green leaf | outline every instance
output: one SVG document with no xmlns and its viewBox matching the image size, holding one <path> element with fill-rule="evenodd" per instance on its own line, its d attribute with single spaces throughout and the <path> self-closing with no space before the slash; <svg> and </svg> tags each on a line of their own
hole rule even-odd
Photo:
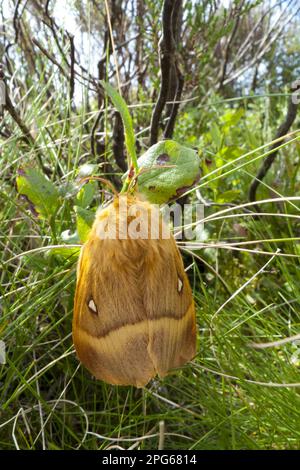
<svg viewBox="0 0 300 470">
<path fill-rule="evenodd" d="M 46 252 L 46 256 L 48 259 L 48 257 L 52 258 L 54 256 L 59 256 L 65 259 L 70 259 L 74 257 L 75 260 L 78 256 L 79 256 L 81 247 L 75 247 L 71 246 L 69 247 L 60 247 L 54 248 Z"/>
<path fill-rule="evenodd" d="M 77 217 L 76 221 L 77 231 L 80 241 L 84 244 L 87 239 L 93 224 L 95 217 L 95 212 L 85 209 L 79 206 L 75 206 L 76 217 Z"/>
<path fill-rule="evenodd" d="M 197 151 L 181 145 L 172 140 L 165 140 L 154 145 L 147 150 L 138 160 L 138 165 L 141 173 L 138 177 L 138 190 L 146 196 L 149 201 L 153 203 L 162 204 L 178 197 L 192 187 L 193 187 L 200 177 L 200 159 Z"/>
<path fill-rule="evenodd" d="M 225 112 L 221 119 L 221 121 L 223 124 L 223 130 L 226 131 L 232 127 L 237 125 L 238 123 L 244 115 L 245 114 L 245 110 L 243 108 L 239 108 L 235 110 L 229 110 Z"/>
<path fill-rule="evenodd" d="M 128 155 L 130 156 L 133 165 L 136 170 L 137 168 L 137 159 L 135 147 L 135 139 L 132 121 L 132 119 L 125 101 L 115 89 L 108 83 L 101 81 L 101 84 L 110 98 L 118 112 L 120 113 L 124 127 L 125 135 L 125 143 Z"/>
<path fill-rule="evenodd" d="M 222 147 L 218 153 L 218 157 L 219 156 L 223 159 L 224 163 L 227 163 L 229 160 L 233 160 L 239 157 L 244 153 L 242 149 L 241 148 L 237 146 L 232 145 L 230 146 L 226 146 Z"/>
<path fill-rule="evenodd" d="M 87 183 L 81 188 L 76 197 L 76 204 L 81 207 L 83 208 L 87 208 L 91 203 L 94 197 L 97 187 L 96 181 L 92 181 Z"/>
<path fill-rule="evenodd" d="M 17 187 L 19 194 L 25 197 L 28 201 L 30 205 L 30 209 L 38 216 L 45 219 L 50 219 L 56 212 L 60 203 L 58 191 L 52 182 L 47 179 L 42 173 L 35 169 L 28 169 L 24 170 L 19 170 L 19 175 L 17 178 Z"/>
<path fill-rule="evenodd" d="M 217 197 L 217 201 L 215 202 L 226 203 L 231 202 L 235 200 L 237 200 L 241 193 L 241 191 L 239 190 L 229 190 L 222 193 Z"/>
<path fill-rule="evenodd" d="M 211 126 L 210 127 L 210 132 L 213 144 L 214 144 L 217 150 L 218 150 L 221 148 L 223 139 L 222 136 L 221 132 L 219 128 L 215 122 L 212 122 Z"/>
</svg>

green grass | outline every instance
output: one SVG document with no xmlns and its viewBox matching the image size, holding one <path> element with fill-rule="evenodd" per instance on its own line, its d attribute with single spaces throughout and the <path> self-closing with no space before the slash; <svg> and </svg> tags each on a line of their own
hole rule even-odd
<svg viewBox="0 0 300 470">
<path fill-rule="evenodd" d="M 263 205 L 264 209 L 273 214 L 257 218 L 248 215 L 238 208 L 224 213 L 224 207 L 207 207 L 206 237 L 201 248 L 197 243 L 189 247 L 189 253 L 183 252 L 197 305 L 198 355 L 192 363 L 162 380 L 154 380 L 143 390 L 126 387 L 116 387 L 97 381 L 77 361 L 72 343 L 71 328 L 76 265 L 74 258 L 57 256 L 36 248 L 62 243 L 59 236 L 65 230 L 75 231 L 74 194 L 64 198 L 57 214 L 54 227 L 36 218 L 16 193 L 15 180 L 18 167 L 39 166 L 35 150 L 20 142 L 20 132 L 16 127 L 14 136 L 2 142 L 0 234 L 1 256 L 1 304 L 0 331 L 7 348 L 7 363 L 0 366 L 0 449 L 105 449 L 114 447 L 152 449 L 163 447 L 167 449 L 297 449 L 300 444 L 300 348 L 295 341 L 261 350 L 250 344 L 277 340 L 300 333 L 299 201 Z M 82 159 L 89 147 L 86 125 L 93 117 L 84 107 L 70 117 L 63 87 L 53 100 L 51 113 L 41 107 L 45 101 L 44 93 L 32 97 L 32 104 L 24 118 L 28 126 L 35 126 L 37 143 L 44 155 L 44 164 L 53 169 L 60 167 L 62 177 L 56 171 L 52 178 L 60 188 L 66 188 L 74 181 L 77 169 L 84 160 L 95 164 L 90 155 Z M 237 203 L 247 203 L 247 188 L 258 163 L 254 160 L 269 149 L 261 147 L 264 138 L 253 147 L 243 139 L 244 127 L 240 136 L 235 136 L 237 146 L 241 146 L 244 156 L 250 150 L 255 152 L 238 161 L 232 159 L 209 171 L 199 184 L 204 197 L 216 200 L 227 189 L 238 186 L 240 193 Z M 282 194 L 295 196 L 300 185 L 295 174 L 280 187 L 273 188 L 281 198 Z M 266 199 L 278 167 L 274 167 L 261 191 L 261 197 Z M 282 145 L 284 158 L 291 154 L 298 159 L 295 141 Z M 176 137 L 178 141 L 188 140 L 181 121 Z M 92 206 L 99 205 L 101 195 L 97 195 Z M 252 245 L 233 245 L 245 241 L 253 241 Z M 244 120 L 242 126 L 251 127 L 251 121 Z M 190 200 L 197 201 L 193 190 Z"/>
</svg>

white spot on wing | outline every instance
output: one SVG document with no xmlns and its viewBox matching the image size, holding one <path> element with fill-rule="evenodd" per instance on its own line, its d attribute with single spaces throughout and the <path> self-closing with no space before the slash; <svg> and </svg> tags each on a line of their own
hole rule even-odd
<svg viewBox="0 0 300 470">
<path fill-rule="evenodd" d="M 88 303 L 88 307 L 94 312 L 97 313 L 97 308 L 95 303 L 93 299 L 90 299 Z"/>
<path fill-rule="evenodd" d="M 177 289 L 178 287 L 178 292 L 181 293 L 183 287 L 183 283 L 181 279 L 178 277 L 178 285 Z"/>
</svg>

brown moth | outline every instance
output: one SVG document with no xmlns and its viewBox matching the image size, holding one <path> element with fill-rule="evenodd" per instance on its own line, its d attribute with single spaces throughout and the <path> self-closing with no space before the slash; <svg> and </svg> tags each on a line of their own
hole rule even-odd
<svg viewBox="0 0 300 470">
<path fill-rule="evenodd" d="M 136 195 L 119 194 L 108 207 L 98 212 L 87 242 L 83 245 L 78 265 L 73 324 L 73 341 L 79 359 L 95 377 L 111 384 L 144 386 L 156 375 L 163 377 L 173 369 L 181 366 L 194 357 L 196 353 L 196 333 L 195 310 L 191 288 L 184 268 L 182 259 L 174 239 L 156 207 Z M 151 229 L 156 228 L 158 220 L 158 229 L 153 239 Z M 111 236 L 111 226 L 115 236 Z"/>
</svg>

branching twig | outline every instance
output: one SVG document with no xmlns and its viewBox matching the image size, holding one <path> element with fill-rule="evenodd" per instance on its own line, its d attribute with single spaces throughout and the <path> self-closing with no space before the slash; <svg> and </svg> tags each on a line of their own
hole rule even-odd
<svg viewBox="0 0 300 470">
<path fill-rule="evenodd" d="M 51 173 L 48 168 L 44 165 L 43 160 L 43 156 L 37 148 L 35 140 L 31 133 L 29 129 L 22 119 L 19 112 L 15 108 L 10 98 L 7 85 L 5 87 L 5 108 L 16 123 L 22 132 L 23 136 L 23 140 L 31 147 L 36 149 L 36 155 L 40 165 L 41 169 L 48 175 Z"/>
<path fill-rule="evenodd" d="M 266 157 L 261 166 L 255 178 L 252 182 L 250 186 L 249 195 L 249 200 L 252 202 L 256 201 L 256 195 L 257 189 L 260 183 L 264 178 L 272 165 L 278 153 L 278 148 L 281 144 L 281 141 L 273 144 L 270 149 L 272 152 Z M 298 104 L 295 99 L 295 95 L 291 94 L 286 117 L 283 123 L 279 127 L 275 136 L 275 140 L 286 135 L 289 131 L 296 117 Z M 256 211 L 259 212 L 259 207 L 258 205 L 254 207 Z"/>
<path fill-rule="evenodd" d="M 239 13 L 242 8 L 244 4 L 244 0 L 237 6 L 236 11 L 237 15 L 235 15 L 235 21 L 230 35 L 227 42 L 225 50 L 224 57 L 221 69 L 220 76 L 219 86 L 219 90 L 222 90 L 224 86 L 224 80 L 226 76 L 228 61 L 229 61 L 230 53 L 231 46 L 239 27 L 240 19 L 241 18 Z"/>
<path fill-rule="evenodd" d="M 50 62 L 57 66 L 60 71 L 63 75 L 64 77 L 68 78 L 68 74 L 67 72 L 56 59 L 53 55 L 49 53 L 49 51 L 45 49 L 42 45 L 36 38 L 32 38 L 32 41 L 44 55 L 48 58 Z"/>
</svg>

